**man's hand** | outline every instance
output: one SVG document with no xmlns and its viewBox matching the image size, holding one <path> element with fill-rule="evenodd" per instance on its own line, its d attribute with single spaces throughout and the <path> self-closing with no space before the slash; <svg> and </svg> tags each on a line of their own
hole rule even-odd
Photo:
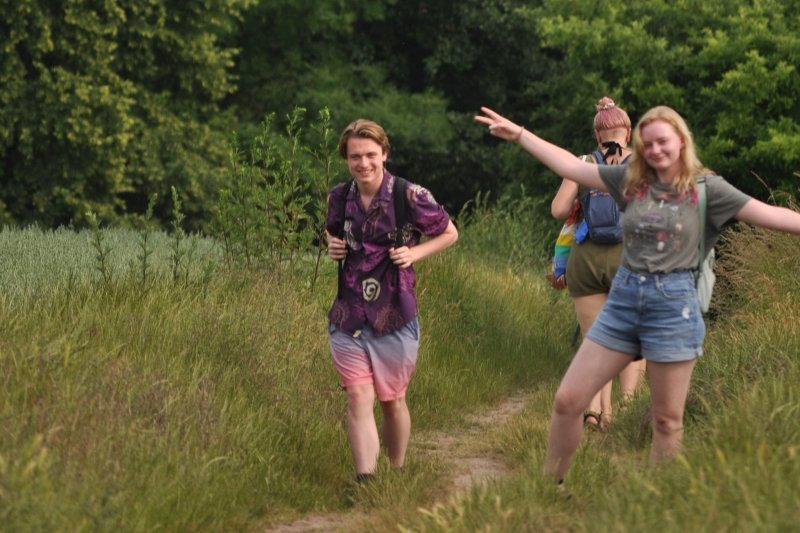
<svg viewBox="0 0 800 533">
<path fill-rule="evenodd" d="M 347 254 L 347 250 L 346 241 L 343 239 L 337 238 L 326 231 L 329 257 L 334 260 L 341 260 L 345 258 Z"/>
<path fill-rule="evenodd" d="M 397 248 L 390 248 L 389 253 L 390 258 L 394 264 L 403 269 L 410 267 L 414 263 L 415 259 L 414 255 L 409 247 L 405 246 Z"/>
</svg>

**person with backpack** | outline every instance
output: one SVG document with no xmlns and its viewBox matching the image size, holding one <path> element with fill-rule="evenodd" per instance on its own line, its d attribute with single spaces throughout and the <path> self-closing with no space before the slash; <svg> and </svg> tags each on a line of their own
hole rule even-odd
<svg viewBox="0 0 800 533">
<path fill-rule="evenodd" d="M 605 302 L 620 260 L 622 249 L 621 213 L 615 201 L 608 193 L 598 189 L 581 186 L 574 181 L 564 178 L 551 204 L 551 213 L 555 219 L 565 219 L 578 208 L 578 224 L 574 236 L 574 244 L 570 247 L 565 275 L 565 284 L 573 301 L 581 333 L 585 336 Z M 627 113 L 615 104 L 611 98 L 606 96 L 597 101 L 593 127 L 598 149 L 591 154 L 581 157 L 585 161 L 600 165 L 627 164 L 632 152 L 627 147 L 631 133 L 631 122 Z M 593 398 L 583 416 L 583 421 L 587 428 L 600 430 L 605 429 L 612 419 L 612 381 L 609 381 Z M 624 405 L 631 398 L 638 387 L 645 369 L 644 360 L 630 362 L 619 374 L 620 394 Z"/>
<path fill-rule="evenodd" d="M 334 365 L 339 375 L 341 388 L 347 392 L 347 432 L 358 481 L 363 483 L 373 476 L 379 455 L 380 441 L 374 413 L 375 398 L 379 401 L 383 416 L 381 436 L 392 467 L 403 467 L 412 422 L 404 396 L 415 368 L 419 344 L 419 328 L 413 264 L 442 251 L 456 242 L 458 233 L 445 209 L 436 202 L 428 190 L 391 174 L 384 167 L 391 148 L 386 133 L 380 125 L 370 120 L 358 119 L 343 129 L 337 149 L 346 161 L 352 180 L 336 185 L 329 193 L 326 226 L 329 257 L 340 262 L 338 293 L 328 314 L 330 348 Z M 422 235 L 429 238 L 421 243 Z"/>
<path fill-rule="evenodd" d="M 623 211 L 623 254 L 606 303 L 581 344 L 555 395 L 544 471 L 561 485 L 582 437 L 582 414 L 597 391 L 634 359 L 646 358 L 651 400 L 652 440 L 649 458 L 651 465 L 678 454 L 683 436 L 683 414 L 694 365 L 703 352 L 705 328 L 694 276 L 700 262 L 700 234 L 705 234 L 705 244 L 713 244 L 728 221 L 735 220 L 800 235 L 800 212 L 763 203 L 745 194 L 703 166 L 696 155 L 693 137 L 684 119 L 670 107 L 660 106 L 648 110 L 641 118 L 633 133 L 633 155 L 628 165 L 596 165 L 583 161 L 484 106 L 475 120 L 488 126 L 490 135 L 515 142 L 557 174 L 585 186 L 609 191 Z M 705 218 L 701 220 L 701 201 Z"/>
</svg>

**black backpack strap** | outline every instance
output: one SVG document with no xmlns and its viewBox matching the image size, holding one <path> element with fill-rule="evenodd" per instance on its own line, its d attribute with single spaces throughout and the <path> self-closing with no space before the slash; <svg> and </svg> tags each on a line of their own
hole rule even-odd
<svg viewBox="0 0 800 533">
<path fill-rule="evenodd" d="M 393 188 L 393 198 L 395 213 L 395 220 L 396 224 L 395 231 L 395 249 L 405 245 L 403 238 L 403 231 L 406 221 L 406 208 L 407 198 L 406 196 L 407 180 L 395 175 L 395 180 Z M 395 265 L 395 283 L 399 288 L 400 280 L 400 267 Z"/>
<path fill-rule="evenodd" d="M 406 195 L 407 181 L 400 177 L 396 176 L 393 188 L 393 198 L 396 222 L 395 243 L 395 247 L 400 247 L 404 245 L 403 238 L 403 231 L 406 221 Z"/>
<path fill-rule="evenodd" d="M 340 211 L 337 214 L 337 219 L 340 223 L 340 231 L 338 235 L 335 235 L 339 238 L 344 238 L 345 230 L 344 232 L 347 198 L 350 192 L 354 186 L 354 180 L 351 179 L 344 187 L 343 195 L 345 200 L 342 202 Z"/>
<path fill-rule="evenodd" d="M 354 185 L 354 180 L 352 180 L 344 187 L 344 200 L 342 203 L 341 211 L 337 214 L 337 218 L 341 223 L 341 232 L 335 236 L 343 240 L 345 237 L 345 217 L 347 198 Z M 338 276 L 337 299 L 341 298 L 344 288 L 344 260 L 338 260 L 337 263 Z"/>
</svg>

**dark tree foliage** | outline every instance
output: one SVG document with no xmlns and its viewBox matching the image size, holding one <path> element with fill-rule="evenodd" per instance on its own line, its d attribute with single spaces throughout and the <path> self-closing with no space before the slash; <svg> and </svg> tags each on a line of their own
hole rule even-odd
<svg viewBox="0 0 800 533">
<path fill-rule="evenodd" d="M 393 145 L 388 168 L 429 188 L 454 213 L 480 191 L 493 191 L 492 197 L 520 192 L 550 198 L 558 182 L 555 176 L 516 147 L 489 137 L 471 118 L 485 104 L 578 154 L 594 148 L 591 124 L 596 100 L 611 95 L 635 120 L 648 108 L 662 103 L 676 108 L 692 127 L 703 162 L 747 192 L 765 198 L 768 188 L 796 194 L 800 157 L 800 3 L 775 0 L 641 0 L 633 3 L 604 0 L 215 0 L 188 2 L 0 0 L 0 31 L 4 45 L 0 65 L 0 222 L 37 223 L 47 226 L 85 222 L 87 211 L 95 212 L 102 221 L 146 213 L 147 199 L 158 193 L 155 218 L 168 219 L 171 186 L 180 193 L 188 230 L 206 226 L 222 179 L 227 174 L 229 141 L 236 130 L 244 147 L 261 132 L 259 126 L 268 113 L 275 113 L 274 134 L 284 129 L 295 106 L 306 108 L 311 115 L 327 107 L 334 133 L 359 116 L 374 119 L 386 127 Z"/>
<path fill-rule="evenodd" d="M 518 179 L 508 171 L 519 157 L 509 156 L 507 148 L 498 149 L 497 143 L 472 121 L 481 105 L 491 105 L 522 122 L 529 116 L 524 94 L 531 81 L 545 79 L 554 59 L 542 52 L 535 34 L 531 34 L 527 22 L 515 13 L 519 8 L 539 3 L 510 0 L 466 0 L 456 3 L 442 0 L 401 1 L 391 8 L 385 20 L 364 29 L 378 46 L 378 52 L 389 64 L 389 81 L 407 91 L 422 91 L 432 87 L 447 98 L 447 115 L 453 134 L 448 140 L 445 151 L 432 152 L 420 158 L 414 151 L 404 154 L 412 176 L 422 176 L 452 210 L 457 210 L 481 191 L 499 191 Z"/>
<path fill-rule="evenodd" d="M 548 136 L 578 151 L 589 149 L 592 103 L 606 93 L 627 109 L 634 121 L 652 105 L 670 105 L 684 116 L 692 129 L 702 161 L 746 192 L 764 198 L 768 195 L 757 174 L 770 189 L 798 193 L 796 172 L 800 169 L 800 102 L 795 96 L 800 90 L 800 32 L 800 3 L 771 0 L 756 2 L 717 0 L 651 0 L 629 3 L 577 0 L 568 2 L 548 1 L 539 9 L 526 9 L 519 12 L 540 35 L 544 46 L 562 51 L 565 61 L 550 77 L 531 84 L 529 96 L 548 105 L 531 109 L 530 123 Z M 586 140 L 579 147 L 575 140 L 582 137 Z"/>
<path fill-rule="evenodd" d="M 127 213 L 144 213 L 152 192 L 167 200 L 172 185 L 182 193 L 189 226 L 201 226 L 217 179 L 225 165 L 226 143 L 223 129 L 215 126 L 220 120 L 218 102 L 234 89 L 230 72 L 236 50 L 219 45 L 219 36 L 230 30 L 245 1 L 167 2 L 141 2 L 137 0 L 48 2 L 40 0 L 2 1 L 2 30 L 4 50 L 0 60 L 0 152 L 1 164 L 0 218 L 24 224 L 34 222 L 47 226 L 86 222 L 88 212 L 95 212 L 103 220 L 116 220 Z M 163 217 L 169 209 L 166 200 L 156 210 Z"/>
</svg>

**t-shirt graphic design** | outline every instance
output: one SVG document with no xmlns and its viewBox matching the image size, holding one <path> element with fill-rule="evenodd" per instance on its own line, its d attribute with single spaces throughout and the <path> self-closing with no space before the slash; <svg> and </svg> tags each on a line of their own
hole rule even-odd
<svg viewBox="0 0 800 533">
<path fill-rule="evenodd" d="M 630 208 L 636 214 L 632 219 L 632 228 L 625 228 L 627 234 L 626 245 L 644 249 L 649 249 L 651 253 L 660 254 L 680 253 L 682 246 L 682 234 L 684 227 L 682 221 L 686 215 L 687 205 L 695 200 L 684 194 L 668 192 L 661 192 L 655 194 L 650 198 L 642 202 L 632 202 Z"/>
</svg>

